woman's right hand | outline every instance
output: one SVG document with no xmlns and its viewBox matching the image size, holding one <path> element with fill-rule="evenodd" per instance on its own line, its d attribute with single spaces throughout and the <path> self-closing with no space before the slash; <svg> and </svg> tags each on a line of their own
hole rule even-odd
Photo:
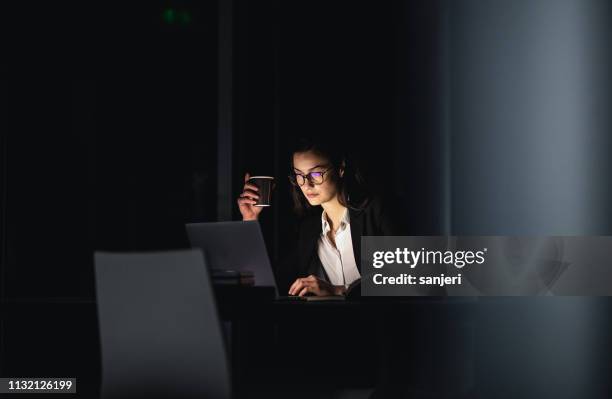
<svg viewBox="0 0 612 399">
<path fill-rule="evenodd" d="M 247 183 L 250 177 L 249 173 L 247 172 L 244 179 L 245 183 L 244 186 L 243 191 L 240 196 L 237 200 L 238 205 L 244 221 L 257 220 L 259 215 L 264 207 L 257 207 L 253 205 L 256 204 L 259 197 L 257 193 L 258 189 L 254 184 Z"/>
</svg>

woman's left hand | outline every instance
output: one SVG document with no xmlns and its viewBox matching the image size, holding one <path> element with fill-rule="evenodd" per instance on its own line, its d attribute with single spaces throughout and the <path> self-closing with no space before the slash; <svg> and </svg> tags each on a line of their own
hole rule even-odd
<svg viewBox="0 0 612 399">
<path fill-rule="evenodd" d="M 303 296 L 309 293 L 319 296 L 342 295 L 346 292 L 344 286 L 335 286 L 328 282 L 320 278 L 313 275 L 308 276 L 308 277 L 296 279 L 289 289 L 289 295 L 294 295 Z"/>
</svg>

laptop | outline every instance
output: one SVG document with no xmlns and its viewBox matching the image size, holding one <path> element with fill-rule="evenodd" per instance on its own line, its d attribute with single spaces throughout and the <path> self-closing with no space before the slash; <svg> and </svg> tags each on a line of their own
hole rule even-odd
<svg viewBox="0 0 612 399">
<path fill-rule="evenodd" d="M 321 300 L 340 300 L 344 297 L 290 296 L 279 295 L 278 290 L 260 226 L 257 221 L 232 221 L 227 222 L 186 223 L 186 231 L 192 248 L 201 248 L 204 252 L 207 263 L 211 269 L 211 274 L 222 274 L 228 270 L 247 273 L 253 272 L 255 286 L 274 286 L 276 300 L 316 301 Z"/>
</svg>

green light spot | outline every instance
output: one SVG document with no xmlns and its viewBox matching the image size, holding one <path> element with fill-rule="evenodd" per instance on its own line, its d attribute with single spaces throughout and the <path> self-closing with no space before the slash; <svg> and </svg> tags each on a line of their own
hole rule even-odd
<svg viewBox="0 0 612 399">
<path fill-rule="evenodd" d="M 176 20 L 176 13 L 174 9 L 173 9 L 170 8 L 163 11 L 162 16 L 163 20 L 168 24 L 173 24 Z"/>
</svg>

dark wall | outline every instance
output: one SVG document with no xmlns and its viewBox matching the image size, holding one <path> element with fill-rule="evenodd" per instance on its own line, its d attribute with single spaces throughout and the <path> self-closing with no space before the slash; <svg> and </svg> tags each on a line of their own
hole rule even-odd
<svg viewBox="0 0 612 399">
<path fill-rule="evenodd" d="M 12 57 L 7 58 L 8 127 L 6 131 L 7 164 L 6 189 L 8 208 L 7 237 L 10 241 L 5 272 L 8 297 L 92 296 L 92 253 L 94 249 L 125 250 L 173 248 L 186 246 L 182 223 L 196 217 L 207 220 L 215 220 L 216 178 L 216 5 L 165 6 L 161 4 L 124 5 L 114 10 L 112 4 L 90 4 L 75 9 L 64 6 L 44 6 L 29 21 L 29 31 L 16 20 L 12 29 L 21 42 L 13 41 Z M 174 10 L 175 19 L 168 23 L 165 17 L 168 10 Z M 190 23 L 178 22 L 181 15 L 189 15 Z M 15 8 L 15 15 L 26 10 Z"/>
</svg>

